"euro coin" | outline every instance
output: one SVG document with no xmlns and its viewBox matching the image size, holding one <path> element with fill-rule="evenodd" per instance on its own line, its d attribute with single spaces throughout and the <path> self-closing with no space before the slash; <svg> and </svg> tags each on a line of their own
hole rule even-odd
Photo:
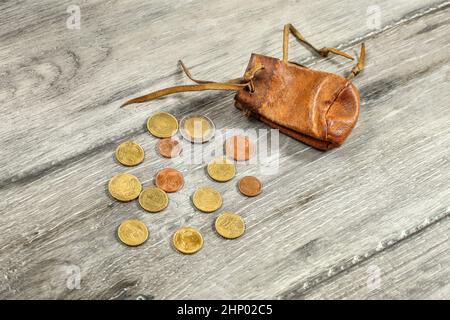
<svg viewBox="0 0 450 320">
<path fill-rule="evenodd" d="M 181 152 L 182 148 L 180 144 L 177 140 L 170 138 L 165 138 L 158 141 L 157 148 L 160 155 L 166 158 L 172 158 L 178 156 Z"/>
<path fill-rule="evenodd" d="M 219 235 L 225 238 L 230 239 L 234 239 L 240 237 L 244 233 L 245 229 L 245 223 L 242 217 L 234 213 L 230 212 L 225 212 L 218 216 L 215 222 L 215 228 Z"/>
<path fill-rule="evenodd" d="M 155 181 L 156 186 L 166 192 L 175 192 L 182 188 L 184 184 L 184 179 L 182 174 L 178 170 L 170 168 L 166 168 L 159 171 L 156 176 Z"/>
<path fill-rule="evenodd" d="M 209 163 L 207 167 L 207 171 L 210 177 L 215 180 L 219 182 L 225 182 L 231 180 L 235 176 L 236 172 L 235 165 L 229 160 L 225 157 L 220 157 L 215 159 L 214 159 Z"/>
<path fill-rule="evenodd" d="M 168 138 L 172 136 L 177 132 L 178 128 L 178 122 L 176 118 L 172 115 L 168 113 L 164 112 L 158 112 L 149 117 L 147 123 L 147 127 L 149 132 L 156 137 L 161 138 Z"/>
<path fill-rule="evenodd" d="M 186 254 L 192 254 L 198 252 L 202 248 L 203 244 L 203 238 L 200 232 L 194 228 L 186 227 L 182 227 L 175 232 L 173 236 L 173 244 L 176 249 L 180 252 Z"/>
<path fill-rule="evenodd" d="M 238 183 L 238 188 L 241 193 L 246 196 L 251 197 L 257 196 L 257 195 L 261 193 L 262 188 L 262 184 L 260 180 L 253 176 L 246 176 L 242 178 L 241 178 Z"/>
<path fill-rule="evenodd" d="M 148 238 L 149 233 L 146 225 L 142 221 L 136 220 L 124 220 L 120 225 L 118 229 L 118 237 L 120 241 L 129 246 L 138 246 L 144 243 Z"/>
<path fill-rule="evenodd" d="M 155 213 L 161 211 L 167 207 L 168 203 L 168 197 L 166 193 L 162 189 L 155 187 L 148 187 L 143 190 L 139 196 L 139 203 L 143 209 L 149 212 Z"/>
<path fill-rule="evenodd" d="M 138 178 L 132 174 L 126 173 L 119 173 L 111 178 L 108 185 L 108 189 L 111 196 L 120 201 L 126 202 L 133 200 L 137 198 L 141 192 L 142 188 L 141 184 Z"/>
<path fill-rule="evenodd" d="M 183 118 L 180 123 L 180 131 L 182 136 L 187 140 L 194 143 L 203 143 L 208 141 L 214 136 L 215 130 L 215 126 L 211 119 L 205 116 L 201 115 L 190 115 Z"/>
<path fill-rule="evenodd" d="M 238 161 L 245 161 L 250 159 L 255 153 L 255 147 L 249 137 L 244 135 L 236 135 L 227 139 L 225 146 L 226 155 Z"/>
<path fill-rule="evenodd" d="M 215 189 L 211 187 L 199 187 L 194 193 L 192 198 L 194 206 L 199 210 L 205 212 L 209 213 L 214 211 L 220 208 L 222 204 L 222 198 L 219 192 Z"/>
<path fill-rule="evenodd" d="M 142 147 L 138 144 L 132 141 L 125 141 L 119 145 L 116 149 L 115 154 L 117 160 L 122 164 L 126 166 L 135 166 L 141 163 L 144 159 L 144 151 Z"/>
</svg>

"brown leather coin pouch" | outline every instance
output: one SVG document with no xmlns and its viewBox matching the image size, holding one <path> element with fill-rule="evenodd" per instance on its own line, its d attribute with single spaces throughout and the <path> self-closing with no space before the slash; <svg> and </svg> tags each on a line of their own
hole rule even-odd
<svg viewBox="0 0 450 320">
<path fill-rule="evenodd" d="M 360 106 L 360 98 L 358 89 L 353 85 L 351 81 L 339 75 L 307 68 L 299 65 L 274 58 L 253 53 L 246 71 L 257 69 L 261 65 L 262 69 L 255 73 L 252 80 L 253 84 L 252 90 L 246 89 L 238 91 L 235 97 L 235 105 L 249 115 L 258 119 L 281 132 L 320 150 L 327 150 L 340 146 L 348 136 L 357 122 Z"/>
</svg>

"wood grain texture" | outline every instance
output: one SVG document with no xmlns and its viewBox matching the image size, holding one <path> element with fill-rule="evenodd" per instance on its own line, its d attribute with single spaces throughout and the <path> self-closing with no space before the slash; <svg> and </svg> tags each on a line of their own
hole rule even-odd
<svg viewBox="0 0 450 320">
<path fill-rule="evenodd" d="M 417 232 L 414 237 L 408 237 L 403 241 L 395 243 L 372 258 L 359 264 L 353 268 L 345 270 L 336 277 L 331 277 L 310 291 L 303 285 L 297 286 L 300 290 L 296 292 L 290 291 L 290 298 L 313 299 L 358 299 L 362 297 L 369 299 L 403 299 L 407 297 L 411 299 L 448 299 L 450 273 L 448 247 L 450 224 L 440 221 L 435 224 Z"/>
<path fill-rule="evenodd" d="M 450 79 L 450 1 L 441 1 L 257 1 L 193 1 L 91 1 L 81 4 L 81 30 L 66 29 L 68 1 L 1 2 L 0 7 L 0 108 L 2 116 L 0 168 L 0 298 L 131 299 L 141 296 L 158 299 L 173 298 L 450 298 L 449 266 L 450 165 L 450 116 L 448 110 Z M 232 93 L 181 94 L 136 107 L 118 108 L 124 100 L 165 86 L 188 83 L 175 64 L 181 57 L 198 78 L 218 80 L 241 76 L 251 52 L 281 57 L 281 30 L 287 21 L 297 26 L 310 41 L 320 46 L 334 46 L 355 53 L 362 40 L 367 44 L 367 68 L 354 82 L 361 89 L 362 111 L 358 125 L 343 147 L 323 154 L 281 134 L 279 144 L 279 173 L 262 176 L 260 165 L 238 165 L 238 176 L 231 183 L 221 184 L 206 179 L 204 165 L 170 161 L 155 155 L 156 140 L 145 131 L 145 120 L 157 109 L 172 112 L 177 118 L 198 111 L 213 119 L 217 128 L 266 128 L 259 122 L 247 119 L 233 107 Z M 113 174 L 125 170 L 112 157 L 116 145 L 129 138 L 143 145 L 147 158 L 141 166 L 126 170 L 137 175 L 145 185 L 152 185 L 154 172 L 171 164 L 185 174 L 185 187 L 178 193 L 170 195 L 169 207 L 161 214 L 147 214 L 136 203 L 120 204 L 108 196 L 105 185 Z M 189 198 L 201 183 L 217 187 L 224 197 L 223 209 L 239 212 L 247 222 L 247 234 L 235 241 L 224 241 L 214 233 L 213 222 L 218 213 L 207 215 L 195 211 Z M 171 248 L 170 237 L 181 224 L 199 228 L 205 237 L 205 248 L 194 256 L 182 256 Z M 121 220 L 138 217 L 150 227 L 150 239 L 143 247 L 127 248 L 119 243 L 114 235 Z M 353 64 L 338 58 L 320 59 L 292 41 L 289 58 L 314 68 L 346 73 Z M 265 187 L 259 198 L 247 199 L 236 191 L 237 178 L 250 174 L 260 175 Z M 376 265 L 381 271 L 381 287 L 370 291 L 367 286 L 367 266 Z M 367 7 L 377 4 L 381 10 L 381 28 L 369 29 Z M 68 270 L 81 270 L 81 289 L 70 290 L 67 286 Z"/>
</svg>

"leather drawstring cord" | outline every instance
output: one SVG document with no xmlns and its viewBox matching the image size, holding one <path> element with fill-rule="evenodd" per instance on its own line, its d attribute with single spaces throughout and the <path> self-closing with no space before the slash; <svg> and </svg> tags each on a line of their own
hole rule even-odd
<svg viewBox="0 0 450 320">
<path fill-rule="evenodd" d="M 120 106 L 123 107 L 130 104 L 147 102 L 164 96 L 176 93 L 193 91 L 216 90 L 238 91 L 248 87 L 250 92 L 254 92 L 253 79 L 256 73 L 265 67 L 261 65 L 256 65 L 245 73 L 244 77 L 230 80 L 222 83 L 210 81 L 206 81 L 194 79 L 189 71 L 184 64 L 180 61 L 182 69 L 189 79 L 198 84 L 195 85 L 184 85 L 171 87 L 155 91 L 145 95 L 127 101 Z"/>
<path fill-rule="evenodd" d="M 182 69 L 188 78 L 192 81 L 198 84 L 215 83 L 217 83 L 213 81 L 208 81 L 200 80 L 193 78 L 189 70 L 180 59 L 179 61 L 180 65 Z M 229 80 L 224 83 L 231 84 L 241 84 L 244 82 L 242 77 L 240 77 L 238 78 Z"/>
</svg>

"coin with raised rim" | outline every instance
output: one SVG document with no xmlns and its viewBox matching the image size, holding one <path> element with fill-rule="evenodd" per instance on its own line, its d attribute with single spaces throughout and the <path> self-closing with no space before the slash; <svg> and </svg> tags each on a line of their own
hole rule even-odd
<svg viewBox="0 0 450 320">
<path fill-rule="evenodd" d="M 126 166 L 135 166 L 141 163 L 144 159 L 144 150 L 140 145 L 135 142 L 131 141 L 125 141 L 119 145 L 116 149 L 115 154 L 117 161 Z"/>
<path fill-rule="evenodd" d="M 232 212 L 225 212 L 218 216 L 215 222 L 215 228 L 219 235 L 225 238 L 230 239 L 234 239 L 240 237 L 244 233 L 245 229 L 245 223 L 242 217 Z"/>
<path fill-rule="evenodd" d="M 171 168 L 165 168 L 157 172 L 156 176 L 155 181 L 156 186 L 166 192 L 175 192 L 179 190 L 183 187 L 184 183 L 184 179 L 182 174 L 178 170 Z"/>
<path fill-rule="evenodd" d="M 255 153 L 255 147 L 250 138 L 250 137 L 243 135 L 234 135 L 227 139 L 225 146 L 226 155 L 238 161 L 245 161 L 250 159 Z"/>
<path fill-rule="evenodd" d="M 192 199 L 194 206 L 199 210 L 208 213 L 215 211 L 222 206 L 222 198 L 219 192 L 215 189 L 211 187 L 199 187 L 194 193 Z"/>
<path fill-rule="evenodd" d="M 149 212 L 155 213 L 161 211 L 167 207 L 168 203 L 168 197 L 166 193 L 161 189 L 157 187 L 148 187 L 143 190 L 139 196 L 139 203 L 143 209 Z"/>
<path fill-rule="evenodd" d="M 111 178 L 108 184 L 108 189 L 111 196 L 120 201 L 125 202 L 133 200 L 137 198 L 141 192 L 142 188 L 141 184 L 138 178 L 132 174 L 126 173 L 119 173 Z"/>
<path fill-rule="evenodd" d="M 172 138 L 165 138 L 158 141 L 157 148 L 160 155 L 166 158 L 172 158 L 177 156 L 181 153 L 182 149 L 180 142 Z"/>
<path fill-rule="evenodd" d="M 236 169 L 234 163 L 225 157 L 221 157 L 214 159 L 208 164 L 207 169 L 208 175 L 213 179 L 219 182 L 225 182 L 230 180 L 234 177 L 236 173 Z"/>
<path fill-rule="evenodd" d="M 117 232 L 119 237 L 120 241 L 129 246 L 138 246 L 144 243 L 148 238 L 149 232 L 147 227 L 142 221 L 138 220 L 124 220 L 120 225 Z"/>
<path fill-rule="evenodd" d="M 244 195 L 249 197 L 253 197 L 258 195 L 261 193 L 262 189 L 262 185 L 261 181 L 257 178 L 253 176 L 245 176 L 239 180 L 238 184 L 238 188 L 240 192 Z"/>
<path fill-rule="evenodd" d="M 203 238 L 201 234 L 197 229 L 189 227 L 182 227 L 175 232 L 172 239 L 174 248 L 182 253 L 187 254 L 192 254 L 198 252 L 203 246 Z"/>
<path fill-rule="evenodd" d="M 187 140 L 194 143 L 204 143 L 210 140 L 214 136 L 215 132 L 215 126 L 211 119 L 203 115 L 195 114 L 193 115 L 189 115 L 183 118 L 180 122 L 180 131 L 182 136 Z"/>
<path fill-rule="evenodd" d="M 147 128 L 150 133 L 156 137 L 161 138 L 168 138 L 172 136 L 177 132 L 178 128 L 178 122 L 176 118 L 172 115 L 168 113 L 164 112 L 158 112 L 149 117 L 147 121 Z"/>
</svg>

